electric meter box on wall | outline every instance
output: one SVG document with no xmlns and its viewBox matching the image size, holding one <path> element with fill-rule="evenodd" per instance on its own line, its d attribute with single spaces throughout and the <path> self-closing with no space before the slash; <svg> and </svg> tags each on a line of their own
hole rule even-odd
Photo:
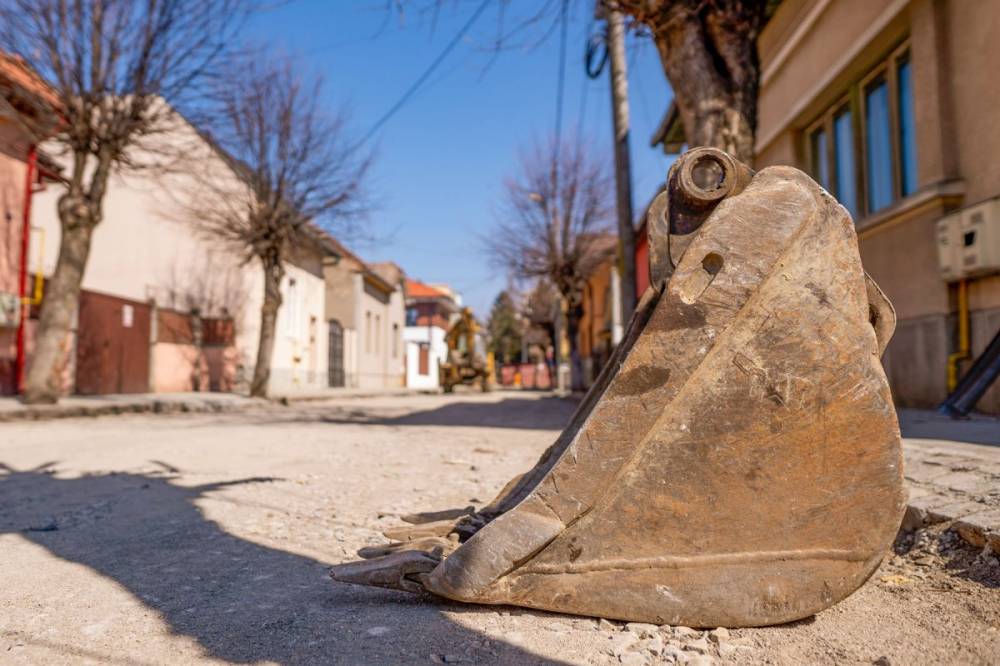
<svg viewBox="0 0 1000 666">
<path fill-rule="evenodd" d="M 1000 272 L 1000 198 L 995 198 L 966 207 L 947 216 L 937 222 L 937 237 L 939 264 L 942 276 L 947 282 L 964 278 L 977 277 Z"/>
</svg>

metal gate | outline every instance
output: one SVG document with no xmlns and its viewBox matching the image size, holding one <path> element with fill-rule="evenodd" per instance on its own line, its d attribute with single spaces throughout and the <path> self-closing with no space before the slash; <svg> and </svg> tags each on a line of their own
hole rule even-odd
<svg viewBox="0 0 1000 666">
<path fill-rule="evenodd" d="M 329 320 L 328 368 L 328 386 L 333 387 L 345 387 L 343 328 L 338 320 Z"/>
<path fill-rule="evenodd" d="M 149 391 L 149 369 L 151 310 L 149 305 L 112 296 L 83 291 L 80 296 L 76 362 L 76 392 L 80 394 L 140 393 Z"/>
</svg>

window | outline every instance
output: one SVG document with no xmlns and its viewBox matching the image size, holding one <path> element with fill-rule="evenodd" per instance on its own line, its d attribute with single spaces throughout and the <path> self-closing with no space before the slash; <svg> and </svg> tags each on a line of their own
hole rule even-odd
<svg viewBox="0 0 1000 666">
<path fill-rule="evenodd" d="M 289 278 L 285 292 L 283 296 L 284 303 L 282 308 L 284 317 L 284 327 L 286 335 L 290 337 L 298 337 L 300 332 L 299 322 L 300 318 L 299 314 L 300 306 L 298 292 L 297 282 L 295 278 Z"/>
<path fill-rule="evenodd" d="M 916 139 L 914 113 L 914 104 L 912 88 L 912 79 L 910 63 L 907 54 L 905 58 L 899 60 L 897 66 L 897 90 L 899 114 L 899 134 L 901 177 L 901 190 L 903 196 L 911 194 L 917 190 L 917 170 Z"/>
<path fill-rule="evenodd" d="M 848 210 L 853 217 L 857 218 L 857 178 L 854 157 L 854 136 L 851 112 L 849 108 L 843 108 L 833 119 L 834 149 L 834 157 L 836 181 L 836 197 Z"/>
<path fill-rule="evenodd" d="M 426 343 L 420 343 L 418 349 L 418 374 L 424 376 L 429 375 L 429 345 Z"/>
<path fill-rule="evenodd" d="M 880 77 L 870 84 L 865 93 L 865 121 L 867 172 L 868 212 L 876 212 L 892 203 L 893 199 L 892 172 L 892 135 L 890 125 L 888 82 Z"/>
<path fill-rule="evenodd" d="M 380 315 L 375 315 L 375 352 L 376 354 L 380 353 L 381 349 L 381 319 Z"/>
<path fill-rule="evenodd" d="M 854 218 L 858 218 L 857 201 L 857 174 L 855 164 L 855 151 L 853 117 L 848 100 L 843 100 L 822 117 L 813 127 L 809 134 L 810 169 L 817 182 L 837 198 Z"/>
<path fill-rule="evenodd" d="M 392 358 L 398 358 L 399 334 L 399 325 L 395 322 L 392 327 Z"/>
<path fill-rule="evenodd" d="M 822 127 L 813 131 L 812 136 L 812 168 L 815 178 L 820 185 L 828 190 L 832 190 L 829 175 L 829 154 L 827 148 L 827 137 L 825 128 Z"/>
<path fill-rule="evenodd" d="M 406 309 L 406 326 L 417 326 L 418 311 L 417 307 L 410 307 Z"/>
<path fill-rule="evenodd" d="M 372 326 L 371 328 L 372 321 L 372 317 L 371 312 L 366 312 L 365 317 L 365 322 L 366 327 L 365 336 L 365 351 L 369 353 L 371 352 L 372 334 Z"/>
<path fill-rule="evenodd" d="M 855 219 L 884 210 L 900 199 L 914 193 L 918 186 L 916 138 L 912 78 L 908 47 L 905 43 L 856 84 L 850 87 L 846 95 L 830 107 L 807 130 L 805 140 L 808 164 L 814 178 L 843 204 Z"/>
</svg>

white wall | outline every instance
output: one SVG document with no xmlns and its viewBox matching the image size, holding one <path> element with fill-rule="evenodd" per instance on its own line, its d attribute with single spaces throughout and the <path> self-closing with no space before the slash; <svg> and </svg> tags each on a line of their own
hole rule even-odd
<svg viewBox="0 0 1000 666">
<path fill-rule="evenodd" d="M 327 362 L 329 326 L 325 316 L 325 282 L 320 278 L 294 265 L 289 265 L 282 286 L 283 304 L 279 312 L 272 363 L 270 390 L 274 395 L 327 388 L 328 372 Z"/>
<path fill-rule="evenodd" d="M 406 386 L 411 388 L 426 389 L 433 389 L 439 386 L 438 366 L 440 361 L 446 360 L 447 354 L 447 345 L 445 341 L 446 332 L 441 328 L 434 326 L 408 326 L 404 328 L 403 336 L 406 343 Z M 428 374 L 422 376 L 419 372 L 419 348 L 421 344 L 428 344 Z"/>
</svg>

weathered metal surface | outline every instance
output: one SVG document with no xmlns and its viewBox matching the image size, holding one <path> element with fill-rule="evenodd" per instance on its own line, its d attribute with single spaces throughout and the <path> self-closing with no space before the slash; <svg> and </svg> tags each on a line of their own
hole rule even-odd
<svg viewBox="0 0 1000 666">
<path fill-rule="evenodd" d="M 854 592 L 877 567 L 899 527 L 904 507 L 899 430 L 880 356 L 896 319 L 886 298 L 862 270 L 853 223 L 843 207 L 802 172 L 777 166 L 754 174 L 719 151 L 702 149 L 683 155 L 671 173 L 664 200 L 650 213 L 661 217 L 649 225 L 652 286 L 641 301 L 624 340 L 562 434 L 531 471 L 511 482 L 489 507 L 454 520 L 391 531 L 399 543 L 388 556 L 333 568 L 334 579 L 429 592 L 460 601 L 521 606 L 627 620 L 700 626 L 753 626 L 788 622 L 816 613 Z M 694 179 L 706 159 L 716 176 Z"/>
</svg>

